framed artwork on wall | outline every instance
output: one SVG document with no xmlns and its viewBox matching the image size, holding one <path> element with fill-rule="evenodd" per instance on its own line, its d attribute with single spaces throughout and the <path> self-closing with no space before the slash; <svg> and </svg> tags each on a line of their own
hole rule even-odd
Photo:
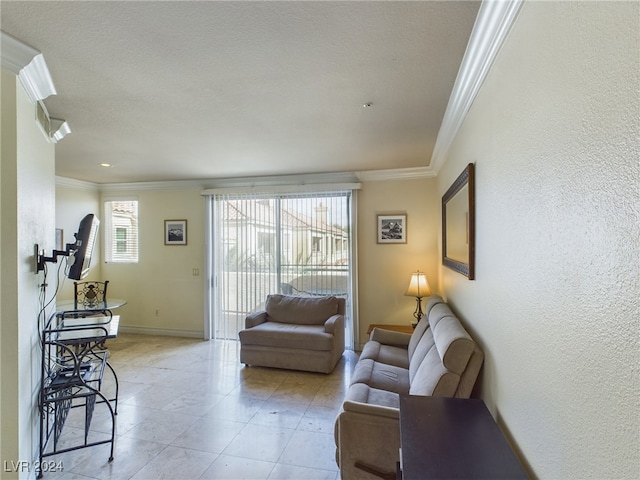
<svg viewBox="0 0 640 480">
<path fill-rule="evenodd" d="M 394 214 L 392 215 L 377 215 L 377 243 L 384 244 L 388 244 L 407 243 L 407 214 Z"/>
<path fill-rule="evenodd" d="M 165 239 L 164 241 L 165 245 L 187 245 L 187 220 L 165 220 L 164 223 L 165 227 L 164 232 Z"/>
</svg>

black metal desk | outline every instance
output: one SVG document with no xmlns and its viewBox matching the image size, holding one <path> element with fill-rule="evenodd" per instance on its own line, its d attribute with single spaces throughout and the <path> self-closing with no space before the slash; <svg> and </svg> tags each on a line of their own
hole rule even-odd
<svg viewBox="0 0 640 480">
<path fill-rule="evenodd" d="M 474 399 L 442 398 L 404 395 L 400 397 L 401 469 L 403 480 L 484 478 L 489 479 L 524 479 L 528 478 L 520 463 L 482 400 Z"/>
<path fill-rule="evenodd" d="M 103 347 L 106 340 L 117 336 L 119 324 L 119 317 L 112 314 L 112 310 L 126 304 L 124 300 L 113 299 L 106 302 L 78 305 L 72 301 L 58 304 L 55 312 L 46 323 L 41 332 L 42 364 L 39 409 L 40 407 L 40 460 L 39 465 L 43 465 L 43 458 L 48 456 L 83 448 L 108 443 L 112 444 L 109 461 L 113 461 L 113 454 L 115 434 L 115 416 L 117 412 L 118 390 L 118 379 L 115 371 L 108 361 L 108 351 Z M 84 408 L 84 442 L 67 446 L 59 444 L 66 419 L 71 408 Z M 110 439 L 98 441 L 89 441 L 89 431 L 94 409 L 98 404 L 104 404 L 108 409 L 112 423 Z M 105 369 L 112 373 L 115 384 L 115 394 L 111 399 L 101 390 Z M 42 478 L 43 470 L 39 469 L 38 478 Z"/>
</svg>

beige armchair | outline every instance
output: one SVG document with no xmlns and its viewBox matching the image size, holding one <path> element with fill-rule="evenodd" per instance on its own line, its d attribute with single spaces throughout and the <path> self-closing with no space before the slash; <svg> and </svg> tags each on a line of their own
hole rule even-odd
<svg viewBox="0 0 640 480">
<path fill-rule="evenodd" d="M 241 348 L 240 353 L 240 361 L 246 365 L 250 365 L 328 373 L 333 370 L 344 352 L 345 334 L 344 319 L 345 299 L 333 296 L 319 297 L 311 297 L 280 295 L 273 294 L 267 297 L 264 310 L 249 314 L 245 320 L 245 328 L 239 332 Z"/>
</svg>

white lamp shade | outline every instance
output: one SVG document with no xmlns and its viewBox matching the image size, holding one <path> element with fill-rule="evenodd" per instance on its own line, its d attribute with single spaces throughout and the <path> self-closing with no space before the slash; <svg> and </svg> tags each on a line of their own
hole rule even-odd
<svg viewBox="0 0 640 480">
<path fill-rule="evenodd" d="M 405 294 L 407 296 L 411 296 L 419 298 L 425 297 L 431 295 L 430 288 L 425 274 L 419 271 L 412 274 L 411 278 L 410 283 Z"/>
</svg>

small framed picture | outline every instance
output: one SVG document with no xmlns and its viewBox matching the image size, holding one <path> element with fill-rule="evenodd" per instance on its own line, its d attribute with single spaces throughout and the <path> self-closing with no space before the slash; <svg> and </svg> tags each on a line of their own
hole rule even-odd
<svg viewBox="0 0 640 480">
<path fill-rule="evenodd" d="M 377 215 L 377 243 L 387 244 L 388 243 L 407 243 L 407 214 L 395 214 L 393 215 Z"/>
<path fill-rule="evenodd" d="M 165 230 L 165 239 L 164 241 L 165 245 L 187 245 L 187 220 L 164 220 Z"/>
</svg>

